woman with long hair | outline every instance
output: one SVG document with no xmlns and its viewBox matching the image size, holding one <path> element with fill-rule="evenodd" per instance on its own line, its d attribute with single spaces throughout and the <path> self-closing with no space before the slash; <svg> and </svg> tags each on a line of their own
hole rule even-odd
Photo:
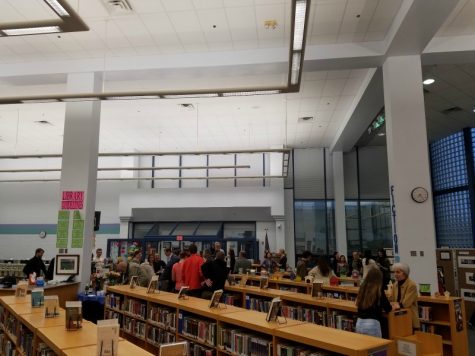
<svg viewBox="0 0 475 356">
<path fill-rule="evenodd" d="M 358 310 L 357 315 L 356 332 L 362 334 L 379 337 L 382 337 L 381 327 L 382 311 L 388 312 L 392 310 L 392 307 L 383 290 L 383 276 L 381 271 L 375 267 L 368 270 L 368 271 L 357 296 L 356 303 Z"/>
</svg>

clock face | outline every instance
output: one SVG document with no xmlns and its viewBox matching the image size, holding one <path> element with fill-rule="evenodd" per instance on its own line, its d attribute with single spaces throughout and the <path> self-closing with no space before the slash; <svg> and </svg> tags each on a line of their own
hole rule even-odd
<svg viewBox="0 0 475 356">
<path fill-rule="evenodd" d="M 47 234 L 45 231 L 41 231 L 39 234 L 40 239 L 41 238 L 45 238 Z"/>
<path fill-rule="evenodd" d="M 411 196 L 414 201 L 418 203 L 422 203 L 426 201 L 428 198 L 428 192 L 425 188 L 421 187 L 417 187 L 413 189 L 411 193 Z"/>
</svg>

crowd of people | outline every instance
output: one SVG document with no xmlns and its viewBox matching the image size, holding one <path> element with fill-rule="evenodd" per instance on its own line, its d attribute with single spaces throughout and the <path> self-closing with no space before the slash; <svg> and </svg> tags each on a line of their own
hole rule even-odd
<svg viewBox="0 0 475 356">
<path fill-rule="evenodd" d="M 275 254 L 265 251 L 263 260 L 260 264 L 261 272 L 272 273 L 278 271 L 289 271 L 298 280 L 314 281 L 320 280 L 327 285 L 333 279 L 350 276 L 362 282 L 356 299 L 357 313 L 356 332 L 369 335 L 382 337 L 381 324 L 383 312 L 404 308 L 411 309 L 414 329 L 419 329 L 416 283 L 409 278 L 410 270 L 408 264 L 398 263 L 393 265 L 395 284 L 391 285 L 391 273 L 390 262 L 384 249 L 379 249 L 376 257 L 372 256 L 370 250 L 363 253 L 353 252 L 349 263 L 346 257 L 336 252 L 328 258 L 322 257 L 315 259 L 311 252 L 304 251 L 297 263 L 295 270 L 288 266 L 286 252 L 282 250 Z M 245 251 L 240 251 L 237 258 L 233 249 L 225 253 L 217 241 L 211 249 L 199 252 L 195 243 L 183 251 L 177 250 L 165 249 L 166 260 L 161 260 L 159 254 L 150 253 L 142 263 L 142 251 L 139 249 L 132 253 L 130 260 L 118 263 L 115 269 L 123 275 L 123 283 L 128 283 L 132 276 L 138 276 L 138 285 L 147 286 L 153 275 L 160 274 L 160 290 L 178 292 L 183 285 L 188 287 L 187 293 L 192 296 L 209 299 L 216 290 L 223 289 L 230 273 L 248 273 L 253 266 L 251 261 L 247 257 Z M 102 251 L 98 250 L 93 262 L 101 263 Z M 35 260 L 31 262 L 37 269 Z"/>
</svg>

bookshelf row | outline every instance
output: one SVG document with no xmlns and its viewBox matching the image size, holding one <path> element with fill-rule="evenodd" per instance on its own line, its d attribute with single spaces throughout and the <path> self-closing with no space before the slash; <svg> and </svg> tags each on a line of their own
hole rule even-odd
<svg viewBox="0 0 475 356">
<path fill-rule="evenodd" d="M 60 308 L 59 315 L 53 318 L 45 318 L 45 307 L 33 308 L 31 304 L 31 295 L 23 297 L 8 296 L 0 297 L 0 355 L 5 356 L 71 356 L 96 354 L 97 340 L 97 326 L 87 321 L 83 321 L 81 329 L 73 331 L 66 331 L 66 315 L 64 310 Z M 119 356 L 132 353 L 136 356 L 149 356 L 153 355 L 122 339 L 119 343 Z"/>
<path fill-rule="evenodd" d="M 131 289 L 127 286 L 114 286 L 108 288 L 105 300 L 105 318 L 114 317 L 120 320 L 121 336 L 154 353 L 157 346 L 164 342 L 186 340 L 192 343 L 190 352 L 191 356 L 232 355 L 276 356 L 325 355 L 333 354 L 350 355 L 372 355 L 379 351 L 383 355 L 392 355 L 394 351 L 394 343 L 388 340 L 378 339 L 294 320 L 281 318 L 280 322 L 265 322 L 266 314 L 261 312 L 253 311 L 230 305 L 214 309 L 209 309 L 209 301 L 191 297 L 180 301 L 175 294 L 163 292 L 147 294 L 145 288 L 138 287 Z M 341 345 L 341 339 L 349 339 L 348 343 Z"/>
<path fill-rule="evenodd" d="M 354 302 L 359 288 L 351 286 L 322 286 L 323 292 L 323 298 L 318 299 L 311 297 L 303 287 L 309 285 L 303 282 L 299 282 L 279 280 L 273 280 L 273 285 L 280 289 L 261 289 L 253 284 L 259 277 L 251 276 L 252 281 L 250 286 L 242 286 L 238 284 L 232 286 L 228 285 L 225 288 L 225 302 L 252 310 L 256 310 L 267 305 L 273 297 L 277 296 L 283 300 L 283 313 L 289 318 L 342 329 L 353 332 L 355 326 L 357 309 Z M 468 355 L 468 345 L 467 332 L 464 320 L 466 320 L 464 304 L 462 298 L 452 297 L 436 297 L 418 296 L 419 316 L 421 324 L 421 331 L 437 334 L 442 336 L 443 341 L 444 355 L 452 355 L 463 356 Z M 300 292 L 296 292 L 288 288 L 288 282 L 300 286 Z M 235 279 L 240 279 L 241 275 L 235 275 Z"/>
</svg>

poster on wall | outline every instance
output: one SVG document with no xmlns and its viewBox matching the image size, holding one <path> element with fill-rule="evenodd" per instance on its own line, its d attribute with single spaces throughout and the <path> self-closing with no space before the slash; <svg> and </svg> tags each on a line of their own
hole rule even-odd
<svg viewBox="0 0 475 356">
<path fill-rule="evenodd" d="M 461 291 L 461 297 L 465 299 L 467 301 L 475 302 L 475 290 L 473 289 L 465 289 L 463 288 L 459 291 Z"/>
<path fill-rule="evenodd" d="M 81 248 L 83 247 L 84 225 L 84 218 L 83 220 L 79 210 L 75 210 L 73 214 L 73 221 L 72 238 L 71 247 L 74 248 Z"/>
<path fill-rule="evenodd" d="M 59 210 L 58 213 L 58 219 L 56 235 L 56 248 L 67 248 L 68 243 L 69 223 L 70 215 L 70 211 L 64 210 Z"/>
<path fill-rule="evenodd" d="M 460 256 L 459 254 L 458 259 L 458 267 L 461 268 L 474 268 L 475 270 L 475 256 Z"/>
<path fill-rule="evenodd" d="M 475 272 L 466 272 L 465 275 L 466 283 L 471 285 L 475 285 Z"/>
</svg>

